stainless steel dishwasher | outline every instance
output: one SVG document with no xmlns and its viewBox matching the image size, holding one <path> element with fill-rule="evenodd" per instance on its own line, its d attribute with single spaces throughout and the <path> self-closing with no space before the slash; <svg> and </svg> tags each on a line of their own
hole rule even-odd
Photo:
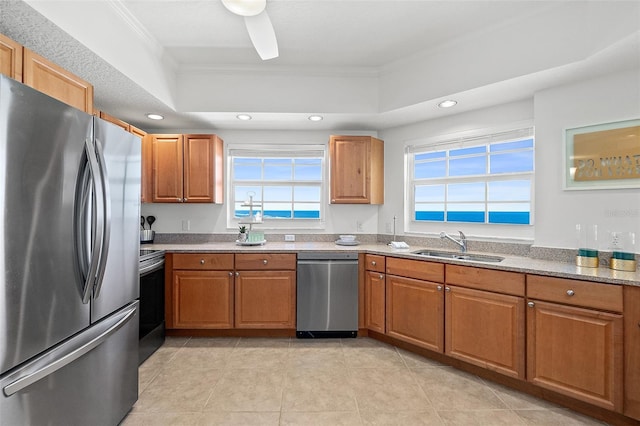
<svg viewBox="0 0 640 426">
<path fill-rule="evenodd" d="M 345 252 L 303 252 L 298 254 L 297 271 L 297 338 L 344 337 L 357 337 L 358 323 L 358 254 Z"/>
</svg>

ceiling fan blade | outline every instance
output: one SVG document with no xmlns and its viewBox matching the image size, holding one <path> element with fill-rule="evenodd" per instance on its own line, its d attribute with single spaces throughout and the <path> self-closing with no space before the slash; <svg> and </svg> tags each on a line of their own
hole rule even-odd
<svg viewBox="0 0 640 426">
<path fill-rule="evenodd" d="M 272 24 L 266 10 L 256 16 L 245 16 L 245 24 L 252 42 L 255 48 L 262 60 L 266 60 L 275 58 L 279 56 L 277 40 Z"/>
</svg>

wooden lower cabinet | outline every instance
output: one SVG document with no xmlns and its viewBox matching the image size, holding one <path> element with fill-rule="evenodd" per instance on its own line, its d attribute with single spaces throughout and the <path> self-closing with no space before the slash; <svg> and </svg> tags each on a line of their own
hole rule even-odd
<svg viewBox="0 0 640 426">
<path fill-rule="evenodd" d="M 623 399 L 623 315 L 533 300 L 528 302 L 527 321 L 527 379 L 537 385 L 610 410 L 621 412 Z"/>
<path fill-rule="evenodd" d="M 443 285 L 436 283 L 409 278 L 387 275 L 386 280 L 386 330 L 388 335 L 431 350 L 442 353 L 444 349 L 444 298 Z"/>
<path fill-rule="evenodd" d="M 485 291 L 452 286 L 445 286 L 445 354 L 479 366 L 521 379 L 525 379 L 525 305 L 524 298 Z"/>
<path fill-rule="evenodd" d="M 241 271 L 236 273 L 235 302 L 235 328 L 246 328 L 291 329 L 296 327 L 296 271 Z"/>
<path fill-rule="evenodd" d="M 365 273 L 365 326 L 367 329 L 381 333 L 385 333 L 385 317 L 386 313 L 385 309 L 385 275 L 379 272 L 367 270 Z"/>
<path fill-rule="evenodd" d="M 233 272 L 227 271 L 198 271 L 181 270 L 173 272 L 173 321 L 172 328 L 200 329 L 205 328 L 233 328 L 234 284 Z"/>
<path fill-rule="evenodd" d="M 634 286 L 624 286 L 624 363 L 625 381 L 624 414 L 630 417 L 640 420 L 640 287 Z"/>
</svg>

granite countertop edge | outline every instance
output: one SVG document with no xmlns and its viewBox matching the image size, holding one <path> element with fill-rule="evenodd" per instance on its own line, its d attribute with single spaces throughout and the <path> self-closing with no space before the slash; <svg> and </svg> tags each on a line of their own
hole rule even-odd
<svg viewBox="0 0 640 426">
<path fill-rule="evenodd" d="M 140 248 L 162 250 L 169 253 L 213 253 L 220 252 L 243 253 L 269 253 L 273 252 L 288 253 L 297 253 L 301 251 L 351 251 L 420 260 L 430 262 L 471 266 L 497 270 L 584 280 L 612 284 L 635 286 L 640 286 L 640 271 L 632 272 L 613 270 L 603 266 L 596 268 L 579 267 L 571 263 L 500 254 L 505 259 L 498 263 L 440 258 L 429 258 L 412 253 L 417 250 L 432 248 L 425 246 L 412 246 L 408 249 L 394 249 L 385 244 L 379 243 L 366 243 L 355 246 L 344 246 L 338 245 L 333 242 L 269 242 L 263 245 L 249 246 L 241 246 L 233 242 L 210 242 L 206 243 L 193 243 L 143 244 Z M 476 254 L 491 255 L 495 253 L 480 252 Z"/>
</svg>

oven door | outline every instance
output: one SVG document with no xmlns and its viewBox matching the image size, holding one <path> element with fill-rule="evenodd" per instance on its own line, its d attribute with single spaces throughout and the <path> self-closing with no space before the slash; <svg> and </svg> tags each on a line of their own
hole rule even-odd
<svg viewBox="0 0 640 426">
<path fill-rule="evenodd" d="M 146 260 L 140 264 L 140 307 L 139 346 L 139 364 L 141 364 L 163 344 L 165 340 L 164 299 L 164 276 L 165 272 L 164 263 L 164 255 L 153 259 Z"/>
</svg>

